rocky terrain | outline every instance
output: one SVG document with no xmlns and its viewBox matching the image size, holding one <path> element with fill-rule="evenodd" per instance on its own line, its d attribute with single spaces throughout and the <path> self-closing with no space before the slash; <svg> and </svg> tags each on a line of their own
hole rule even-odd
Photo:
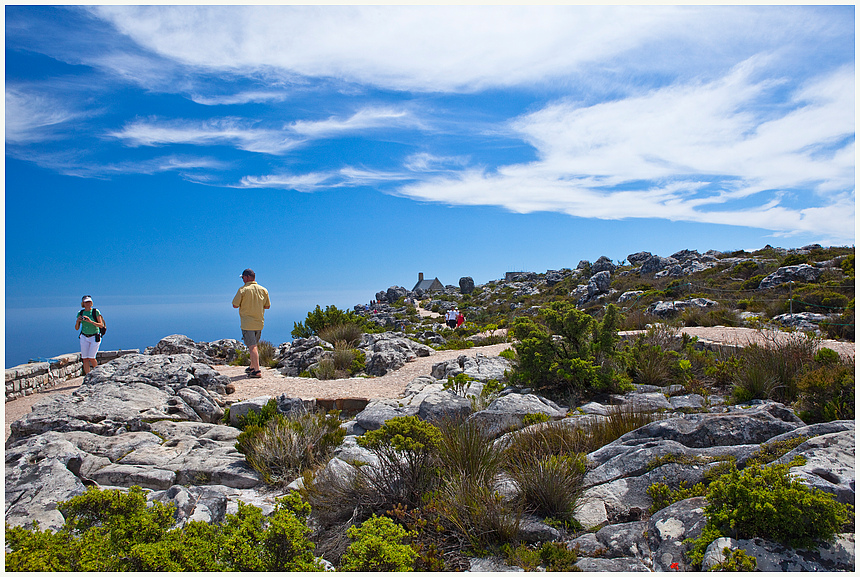
<svg viewBox="0 0 860 577">
<path fill-rule="evenodd" d="M 333 347 L 318 337 L 300 338 L 276 347 L 277 368 L 267 370 L 265 379 L 244 379 L 241 367 L 228 366 L 245 348 L 236 340 L 197 343 L 182 335 L 170 335 L 142 354 L 126 355 L 94 369 L 76 389 L 43 397 L 11 425 L 6 447 L 6 523 L 57 530 L 65 521 L 55 503 L 83 493 L 88 486 L 112 488 L 144 487 L 148 500 L 175 504 L 177 525 L 193 520 L 217 523 L 238 510 L 240 500 L 272 512 L 276 498 L 304 482 L 298 478 L 287 488 L 269 487 L 236 449 L 237 419 L 275 399 L 280 413 L 314 409 L 323 398 L 354 397 L 363 400 L 344 416 L 345 439 L 321 471 L 347 479 L 360 466 L 373 466 L 375 456 L 358 445 L 357 438 L 398 416 L 415 416 L 430 423 L 455 416 L 479 422 L 501 443 L 511 431 L 546 426 L 526 423 L 537 413 L 571 430 L 606 421 L 618 407 L 652 414 L 652 421 L 587 454 L 588 468 L 574 516 L 581 529 L 565 529 L 534 516 L 523 516 L 516 540 L 527 543 L 560 542 L 579 552 L 578 568 L 593 571 L 667 571 L 692 569 L 685 554 L 705 524 L 704 497 L 685 498 L 654 512 L 649 487 L 660 482 L 674 489 L 695 486 L 729 459 L 741 467 L 769 447 L 797 438 L 796 446 L 774 462 L 787 463 L 802 455 L 806 463 L 792 466 L 791 474 L 807 485 L 831 494 L 841 503 L 855 503 L 855 425 L 853 419 L 806 425 L 790 406 L 757 399 L 738 406 L 720 393 L 698 394 L 677 383 L 664 386 L 634 384 L 631 391 L 563 406 L 528 389 L 504 385 L 512 363 L 499 355 L 508 342 L 466 350 L 434 350 L 470 331 L 471 345 L 485 344 L 510 315 L 532 315 L 547 301 L 562 297 L 587 310 L 610 303 L 638 307 L 649 321 L 678 318 L 692 310 L 730 309 L 738 322 L 790 326 L 824 334 L 820 326 L 844 314 L 804 312 L 775 315 L 737 308 L 738 299 L 711 298 L 692 287 L 682 299 L 672 281 L 710 275 L 738 290 L 752 279 L 756 291 L 778 291 L 791 283 L 843 282 L 847 254 L 817 261 L 779 266 L 786 257 L 834 253 L 815 246 L 789 251 L 768 247 L 761 255 L 682 251 L 665 258 L 645 252 L 628 255 L 625 265 L 603 258 L 568 269 L 539 273 L 510 273 L 505 279 L 477 286 L 468 276 L 437 294 L 418 294 L 397 286 L 378 293 L 374 304 L 355 306 L 355 312 L 389 330 L 364 335 L 356 346 L 367 360 L 362 376 L 325 382 L 305 377 Z M 722 562 L 723 548 L 741 549 L 756 557 L 759 570 L 854 571 L 854 533 L 843 533 L 810 549 L 794 549 L 761 539 L 717 539 L 706 550 L 702 570 Z M 471 329 L 454 335 L 433 313 L 455 306 L 466 313 Z M 473 571 L 519 570 L 494 557 L 463 557 L 460 568 Z M 854 343 L 831 341 L 826 346 L 853 359 Z M 465 374 L 469 383 L 456 393 L 447 379 Z M 492 381 L 503 382 L 502 391 L 482 395 Z M 503 494 L 510 490 L 509 481 L 501 480 L 498 489 Z M 422 300 L 422 315 L 409 303 Z"/>
<path fill-rule="evenodd" d="M 41 528 L 59 528 L 64 520 L 55 503 L 82 493 L 89 484 L 109 488 L 137 485 L 149 490 L 148 499 L 176 504 L 177 523 L 192 519 L 217 522 L 236 510 L 240 500 L 271 512 L 275 498 L 283 492 L 267 487 L 234 446 L 239 430 L 221 422 L 231 380 L 201 361 L 209 345 L 205 342 L 194 353 L 128 355 L 93 370 L 75 393 L 50 397 L 34 406 L 31 413 L 14 423 L 6 449 L 6 521 L 17 526 L 39 521 Z M 761 401 L 747 406 L 726 406 L 723 399 L 684 393 L 684 388 L 637 385 L 634 391 L 610 399 L 617 404 L 664 411 L 657 421 L 629 433 L 587 456 L 590 466 L 575 516 L 586 530 L 574 535 L 550 526 L 538 518 L 524 519 L 518 539 L 528 542 L 562 541 L 581 552 L 577 565 L 584 570 L 613 571 L 686 569 L 684 539 L 697 536 L 704 522 L 702 497 L 683 500 L 650 515 L 647 488 L 654 482 L 694 485 L 723 457 L 733 457 L 741 465 L 766 443 L 802 436 L 810 438 L 780 459 L 786 463 L 796 454 L 807 456 L 806 465 L 792 468 L 792 474 L 848 503 L 854 503 L 854 421 L 843 421 L 807 426 L 787 406 Z M 479 395 L 485 381 L 502 378 L 510 363 L 504 358 L 463 355 L 434 364 L 428 374 L 414 378 L 399 398 L 371 400 L 363 410 L 343 425 L 348 435 L 325 469 L 348 475 L 352 462 L 372 462 L 372 455 L 355 444 L 356 436 L 378 428 L 392 416 L 415 415 L 426 421 L 459 414 L 481 422 L 498 434 L 522 426 L 525 415 L 540 413 L 573 428 L 606 416 L 611 406 L 593 401 L 578 407 L 564 407 L 530 392 L 509 387 L 475 413 L 468 395 Z M 842 534 L 837 541 L 803 552 L 760 540 L 731 544 L 755 553 L 761 568 L 789 570 L 854 570 L 854 534 Z M 265 404 L 267 396 L 232 403 L 230 421 Z M 473 382 L 462 396 L 445 388 L 446 378 L 465 372 Z M 470 558 L 469 567 L 476 571 L 510 570 L 499 559 Z M 314 401 L 282 395 L 275 397 L 282 413 L 313 405 Z M 648 469 L 655 456 L 676 455 L 676 461 Z M 706 554 L 706 563 L 718 562 L 722 541 Z M 194 342 L 173 338 L 193 349 Z"/>
</svg>

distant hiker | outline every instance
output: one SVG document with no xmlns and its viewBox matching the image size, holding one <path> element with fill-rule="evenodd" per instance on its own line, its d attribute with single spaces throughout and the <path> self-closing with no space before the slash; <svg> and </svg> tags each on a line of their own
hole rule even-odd
<svg viewBox="0 0 860 577">
<path fill-rule="evenodd" d="M 264 324 L 264 309 L 270 309 L 270 303 L 268 290 L 255 282 L 255 272 L 251 269 L 246 269 L 242 272 L 241 277 L 244 283 L 243 287 L 239 288 L 232 302 L 233 308 L 239 309 L 240 325 L 244 342 L 249 349 L 250 361 L 250 367 L 245 371 L 253 378 L 261 378 L 262 374 L 260 369 L 258 345 Z"/>
<path fill-rule="evenodd" d="M 446 323 L 448 327 L 452 329 L 456 328 L 457 324 L 457 317 L 456 313 L 454 309 L 450 309 L 446 312 L 445 319 Z"/>
<path fill-rule="evenodd" d="M 464 315 L 461 312 L 457 311 L 456 323 L 456 327 L 458 328 L 464 323 L 465 319 Z"/>
<path fill-rule="evenodd" d="M 80 331 L 79 336 L 83 370 L 84 374 L 88 374 L 91 370 L 97 366 L 96 358 L 100 343 L 102 331 L 105 327 L 104 319 L 98 309 L 93 308 L 93 301 L 91 296 L 85 295 L 82 299 L 82 304 L 83 309 L 78 314 L 76 320 L 75 329 Z"/>
</svg>

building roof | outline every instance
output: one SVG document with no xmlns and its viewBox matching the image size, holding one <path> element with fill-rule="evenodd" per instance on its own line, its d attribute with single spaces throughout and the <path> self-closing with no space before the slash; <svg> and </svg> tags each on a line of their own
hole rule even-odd
<svg viewBox="0 0 860 577">
<path fill-rule="evenodd" d="M 426 292 L 432 290 L 441 290 L 440 287 L 444 288 L 438 278 L 434 278 L 432 279 L 427 279 L 419 280 L 416 284 L 412 290 L 413 292 L 419 290 Z"/>
</svg>

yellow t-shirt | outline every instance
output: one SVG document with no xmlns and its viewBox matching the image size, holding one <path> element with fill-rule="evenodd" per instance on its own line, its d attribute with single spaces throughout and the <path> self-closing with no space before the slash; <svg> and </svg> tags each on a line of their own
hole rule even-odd
<svg viewBox="0 0 860 577">
<path fill-rule="evenodd" d="M 264 325 L 264 309 L 270 307 L 269 295 L 267 289 L 259 285 L 254 280 L 246 283 L 237 292 L 232 302 L 233 306 L 238 306 L 241 323 L 239 327 L 243 330 L 262 330 Z"/>
</svg>

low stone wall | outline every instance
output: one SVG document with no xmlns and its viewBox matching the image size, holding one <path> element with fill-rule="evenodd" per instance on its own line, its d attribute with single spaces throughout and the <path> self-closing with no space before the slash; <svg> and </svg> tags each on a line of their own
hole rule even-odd
<svg viewBox="0 0 860 577">
<path fill-rule="evenodd" d="M 53 358 L 48 362 L 29 363 L 16 366 L 5 370 L 5 401 L 8 402 L 40 391 L 51 387 L 61 382 L 83 376 L 83 368 L 80 353 L 69 353 Z M 96 356 L 97 362 L 101 364 L 127 354 L 135 354 L 140 352 L 137 348 L 131 350 L 99 351 Z"/>
</svg>

